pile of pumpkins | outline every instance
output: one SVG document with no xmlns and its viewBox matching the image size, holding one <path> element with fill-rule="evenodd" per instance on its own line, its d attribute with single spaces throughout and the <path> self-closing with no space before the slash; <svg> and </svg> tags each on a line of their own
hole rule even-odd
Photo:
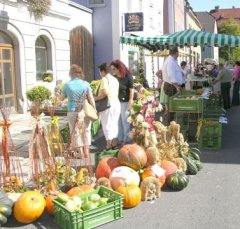
<svg viewBox="0 0 240 229">
<path fill-rule="evenodd" d="M 189 180 L 188 176 L 182 172 L 178 172 L 178 168 L 176 164 L 170 161 L 165 160 L 161 161 L 161 164 L 149 164 L 146 152 L 143 148 L 136 144 L 129 144 L 122 147 L 119 151 L 116 157 L 111 156 L 101 159 L 98 164 L 96 170 L 96 176 L 98 179 L 98 181 L 103 179 L 105 182 L 109 182 L 108 186 L 119 193 L 123 194 L 124 198 L 124 207 L 128 208 L 137 206 L 141 200 L 146 200 L 142 191 L 141 185 L 145 179 L 149 179 L 149 177 L 157 178 L 160 184 L 160 188 L 164 185 L 171 189 L 175 191 L 179 191 L 188 186 Z"/>
</svg>

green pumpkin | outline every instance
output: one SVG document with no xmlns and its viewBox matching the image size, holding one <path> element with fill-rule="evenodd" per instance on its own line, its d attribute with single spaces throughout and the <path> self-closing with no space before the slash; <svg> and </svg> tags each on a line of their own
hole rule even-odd
<svg viewBox="0 0 240 229">
<path fill-rule="evenodd" d="M 177 191 L 179 191 L 183 189 L 187 186 L 189 182 L 189 178 L 183 173 L 178 172 L 173 174 L 172 174 L 167 177 L 166 181 L 166 185 L 171 189 Z"/>
<path fill-rule="evenodd" d="M 200 151 L 196 148 L 192 148 L 189 150 L 189 154 L 188 154 L 191 159 L 192 157 L 192 159 L 200 161 L 200 155 L 199 157 Z"/>
<path fill-rule="evenodd" d="M 190 157 L 185 156 L 180 150 L 180 156 L 183 158 L 187 165 L 187 174 L 192 175 L 196 175 L 198 171 L 198 168 L 195 163 L 195 160 L 190 158 Z"/>
<path fill-rule="evenodd" d="M 197 167 L 198 171 L 200 171 L 203 167 L 202 163 L 200 161 L 196 160 L 194 161 Z"/>
</svg>

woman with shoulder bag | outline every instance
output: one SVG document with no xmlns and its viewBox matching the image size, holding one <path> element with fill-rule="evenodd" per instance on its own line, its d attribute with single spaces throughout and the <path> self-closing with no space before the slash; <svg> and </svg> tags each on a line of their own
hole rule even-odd
<svg viewBox="0 0 240 229">
<path fill-rule="evenodd" d="M 65 84 L 62 90 L 62 94 L 58 97 L 62 100 L 66 98 L 69 100 L 67 105 L 68 109 L 67 115 L 70 131 L 71 136 L 71 140 L 70 144 L 72 147 L 71 149 L 79 153 L 81 158 L 82 157 L 88 158 L 89 149 L 89 145 L 91 145 L 91 120 L 85 117 L 84 109 L 84 105 L 86 98 L 95 110 L 95 102 L 92 93 L 90 85 L 88 82 L 83 80 L 83 72 L 81 67 L 77 65 L 72 65 L 69 74 L 71 79 Z"/>
<path fill-rule="evenodd" d="M 100 118 L 103 131 L 106 141 L 106 150 L 112 149 L 116 147 L 117 143 L 118 131 L 118 121 L 120 114 L 120 103 L 118 98 L 119 84 L 118 80 L 109 73 L 107 69 L 107 65 L 108 64 L 104 63 L 98 67 L 99 69 L 100 74 L 102 78 L 99 88 L 99 92 L 97 96 L 95 99 L 96 103 L 102 99 L 106 98 L 107 97 L 109 102 L 109 106 L 105 107 L 107 108 L 99 113 Z"/>
</svg>

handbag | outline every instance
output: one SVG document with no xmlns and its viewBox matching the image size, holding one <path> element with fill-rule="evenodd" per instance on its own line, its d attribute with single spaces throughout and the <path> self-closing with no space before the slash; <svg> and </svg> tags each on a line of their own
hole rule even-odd
<svg viewBox="0 0 240 229">
<path fill-rule="evenodd" d="M 97 112 L 96 111 L 93 106 L 89 103 L 87 98 L 85 98 L 83 108 L 85 113 L 85 117 L 90 120 L 93 121 L 97 120 L 98 118 Z"/>
<path fill-rule="evenodd" d="M 98 118 L 97 112 L 95 108 L 89 103 L 88 98 L 86 92 L 86 90 L 84 90 L 84 98 L 83 109 L 85 114 L 85 118 L 90 120 L 93 121 L 97 120 Z"/>
<path fill-rule="evenodd" d="M 164 82 L 164 86 L 163 87 L 164 93 L 168 96 L 172 96 L 176 94 L 177 92 L 177 90 L 175 86 L 167 82 Z"/>
<path fill-rule="evenodd" d="M 96 108 L 97 112 L 101 112 L 111 107 L 111 105 L 110 105 L 108 97 L 107 96 L 105 97 L 104 98 L 97 101 L 95 101 Z"/>
<path fill-rule="evenodd" d="M 99 100 L 95 101 L 96 108 L 97 112 L 101 112 L 111 107 L 108 97 L 108 96 L 105 97 Z M 97 95 L 99 92 L 100 86 L 99 86 L 97 91 Z M 109 81 L 108 82 L 109 84 Z"/>
</svg>

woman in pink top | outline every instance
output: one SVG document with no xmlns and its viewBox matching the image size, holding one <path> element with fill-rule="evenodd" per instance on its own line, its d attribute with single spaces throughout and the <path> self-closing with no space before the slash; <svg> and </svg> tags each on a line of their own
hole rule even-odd
<svg viewBox="0 0 240 229">
<path fill-rule="evenodd" d="M 232 105 L 240 105 L 239 89 L 240 85 L 240 61 L 236 61 L 235 64 L 233 71 L 234 85 L 233 90 Z"/>
</svg>

